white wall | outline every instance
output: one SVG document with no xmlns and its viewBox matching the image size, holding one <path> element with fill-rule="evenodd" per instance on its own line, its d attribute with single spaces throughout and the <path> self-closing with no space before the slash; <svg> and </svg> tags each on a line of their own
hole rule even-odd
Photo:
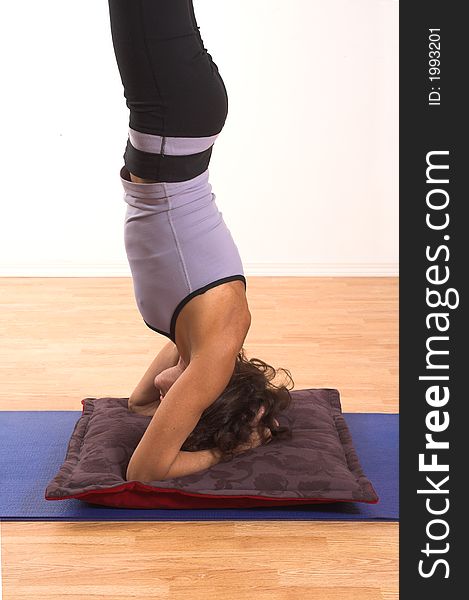
<svg viewBox="0 0 469 600">
<path fill-rule="evenodd" d="M 396 275 L 398 268 L 398 3 L 389 0 L 193 0 L 204 43 L 219 68 L 229 94 L 229 116 L 212 154 L 210 177 L 217 202 L 239 248 L 247 275 Z M 0 242 L 0 276 L 130 276 L 123 239 L 124 200 L 119 175 L 127 137 L 128 113 L 112 45 L 107 1 L 88 0 L 76 2 L 23 0 L 3 6 L 0 30 L 0 51 L 3 82 L 0 106 L 3 119 Z"/>
</svg>

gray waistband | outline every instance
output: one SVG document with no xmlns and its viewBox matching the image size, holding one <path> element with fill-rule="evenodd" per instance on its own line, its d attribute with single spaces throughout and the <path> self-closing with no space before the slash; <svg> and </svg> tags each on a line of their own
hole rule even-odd
<svg viewBox="0 0 469 600">
<path fill-rule="evenodd" d="M 145 152 L 161 154 L 164 139 L 164 154 L 179 156 L 195 154 L 205 151 L 214 144 L 219 134 L 206 137 L 195 137 L 191 138 L 162 136 L 139 132 L 129 127 L 129 138 L 133 147 L 137 149 Z"/>
</svg>

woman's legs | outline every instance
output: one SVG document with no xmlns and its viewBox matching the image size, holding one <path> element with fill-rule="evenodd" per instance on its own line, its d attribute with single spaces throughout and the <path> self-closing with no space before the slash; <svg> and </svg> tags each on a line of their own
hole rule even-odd
<svg viewBox="0 0 469 600">
<path fill-rule="evenodd" d="M 228 100 L 225 86 L 216 65 L 204 47 L 195 18 L 192 0 L 109 0 L 112 39 L 127 105 L 130 110 L 129 128 L 137 142 L 129 138 L 124 156 L 125 164 L 129 171 L 139 178 L 157 181 L 182 181 L 196 176 L 208 167 L 213 143 L 223 127 L 228 113 Z M 196 143 L 186 155 L 182 154 L 184 143 L 178 148 L 176 138 L 199 138 L 200 144 Z M 168 151 L 168 143 L 173 146 L 173 154 Z"/>
<path fill-rule="evenodd" d="M 239 252 L 219 210 L 209 180 L 208 167 L 213 146 L 226 120 L 228 108 L 227 93 L 217 67 L 204 47 L 195 19 L 192 0 L 109 0 L 113 44 L 128 106 L 130 110 L 129 134 L 120 176 L 125 192 L 124 199 L 128 205 L 125 218 L 124 239 L 138 308 L 146 324 L 175 342 L 176 320 L 183 307 L 194 297 L 216 286 L 236 280 L 246 281 Z"/>
</svg>

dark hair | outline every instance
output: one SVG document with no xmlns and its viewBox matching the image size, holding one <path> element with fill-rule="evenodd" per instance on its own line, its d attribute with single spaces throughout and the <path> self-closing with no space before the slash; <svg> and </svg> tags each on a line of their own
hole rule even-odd
<svg viewBox="0 0 469 600">
<path fill-rule="evenodd" d="M 273 442 L 277 439 L 290 439 L 292 435 L 290 428 L 277 426 L 274 422 L 279 413 L 290 406 L 292 399 L 289 389 L 293 389 L 294 384 L 290 371 L 282 368 L 277 369 L 257 358 L 247 359 L 243 347 L 237 355 L 233 373 L 230 380 L 222 394 L 203 412 L 197 425 L 181 447 L 182 451 L 191 451 L 218 448 L 222 455 L 220 461 L 224 462 L 232 459 L 234 455 L 233 450 L 241 444 L 247 443 L 255 427 L 252 422 L 261 406 L 265 407 L 265 412 L 260 419 L 257 428 L 263 444 L 269 439 L 264 432 L 264 428 L 270 428 Z M 285 374 L 291 387 L 283 384 L 277 386 L 272 382 L 280 371 Z"/>
</svg>

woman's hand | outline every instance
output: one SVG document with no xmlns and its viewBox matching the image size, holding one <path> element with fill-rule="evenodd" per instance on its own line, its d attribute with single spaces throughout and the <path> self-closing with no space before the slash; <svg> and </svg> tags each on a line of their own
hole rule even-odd
<svg viewBox="0 0 469 600">
<path fill-rule="evenodd" d="M 130 397 L 134 405 L 145 405 L 159 399 L 161 390 L 155 388 L 154 380 L 159 374 L 167 369 L 177 365 L 180 358 L 176 345 L 171 341 L 169 341 L 160 351 L 151 364 L 133 392 L 131 393 Z"/>
<path fill-rule="evenodd" d="M 153 399 L 147 400 L 143 403 L 141 399 L 137 401 L 133 401 L 133 398 L 129 400 L 129 411 L 148 416 L 153 416 L 155 413 L 161 401 L 175 382 L 185 369 L 186 365 L 180 357 L 177 365 L 168 368 L 160 372 L 154 379 L 154 395 L 160 397 Z"/>
<path fill-rule="evenodd" d="M 261 436 L 256 428 L 251 434 L 247 443 L 241 444 L 234 449 L 233 452 L 236 455 L 240 454 L 262 445 L 263 441 Z M 264 432 L 268 440 L 265 444 L 270 443 L 272 436 L 270 429 L 264 427 Z"/>
<path fill-rule="evenodd" d="M 160 393 L 160 397 L 166 395 L 169 390 L 178 378 L 183 372 L 187 366 L 184 362 L 180 356 L 178 363 L 176 365 L 166 369 L 161 372 L 155 377 L 154 381 L 154 385 Z"/>
<path fill-rule="evenodd" d="M 263 443 L 263 439 L 267 439 L 264 444 L 270 443 L 272 437 L 272 433 L 270 429 L 264 426 L 264 438 L 260 435 L 258 424 L 261 418 L 265 412 L 265 407 L 261 406 L 256 416 L 252 422 L 252 424 L 255 428 L 252 432 L 247 442 L 236 447 L 234 451 L 233 451 L 235 455 L 240 454 L 254 448 L 259 446 Z M 279 426 L 279 422 L 275 419 L 274 420 L 276 426 Z"/>
</svg>

